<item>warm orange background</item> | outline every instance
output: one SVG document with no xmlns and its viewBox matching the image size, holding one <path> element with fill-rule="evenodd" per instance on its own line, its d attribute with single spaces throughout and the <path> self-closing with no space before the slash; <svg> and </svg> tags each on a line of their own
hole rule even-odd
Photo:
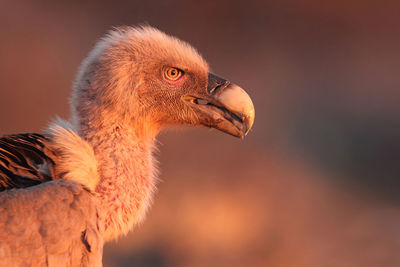
<svg viewBox="0 0 400 267">
<path fill-rule="evenodd" d="M 0 134 L 39 131 L 56 115 L 67 118 L 70 89 L 77 67 L 96 41 L 112 26 L 136 24 L 146 22 L 193 44 L 209 61 L 215 73 L 228 78 L 245 88 L 254 100 L 256 111 L 255 127 L 246 139 L 241 141 L 213 130 L 195 129 L 168 132 L 160 136 L 159 156 L 161 172 L 159 188 L 154 204 L 145 223 L 128 236 L 105 246 L 104 266 L 238 266 L 353 267 L 400 266 L 400 118 L 400 1 L 279 1 L 194 1 L 160 1 L 108 1 L 0 1 Z"/>
</svg>

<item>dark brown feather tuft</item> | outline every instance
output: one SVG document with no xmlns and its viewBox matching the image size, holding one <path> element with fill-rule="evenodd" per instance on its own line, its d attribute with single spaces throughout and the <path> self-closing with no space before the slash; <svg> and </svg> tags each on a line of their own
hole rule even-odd
<svg viewBox="0 0 400 267">
<path fill-rule="evenodd" d="M 23 188 L 33 186 L 53 179 L 52 175 L 54 166 L 55 164 L 53 158 L 56 156 L 48 149 L 47 145 L 49 141 L 48 138 L 42 135 L 33 133 L 27 133 L 25 134 L 20 134 L 4 136 L 0 138 L 0 191 L 2 191 L 13 188 Z"/>
</svg>

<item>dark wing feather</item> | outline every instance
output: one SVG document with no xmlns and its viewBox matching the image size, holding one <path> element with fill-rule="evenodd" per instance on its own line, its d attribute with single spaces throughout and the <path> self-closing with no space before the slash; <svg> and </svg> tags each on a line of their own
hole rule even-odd
<svg viewBox="0 0 400 267">
<path fill-rule="evenodd" d="M 20 134 L 4 136 L 0 138 L 0 191 L 13 188 L 23 188 L 33 186 L 48 181 L 52 180 L 53 169 L 55 164 L 53 159 L 55 156 L 48 147 L 49 139 L 43 135 L 32 133 L 28 133 L 24 134 Z"/>
</svg>

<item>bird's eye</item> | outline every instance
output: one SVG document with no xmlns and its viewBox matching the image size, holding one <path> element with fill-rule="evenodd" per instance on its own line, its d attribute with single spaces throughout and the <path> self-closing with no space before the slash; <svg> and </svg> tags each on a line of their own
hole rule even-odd
<svg viewBox="0 0 400 267">
<path fill-rule="evenodd" d="M 183 72 L 183 71 L 177 68 L 171 67 L 167 67 L 165 71 L 165 76 L 168 80 L 175 81 L 179 79 L 182 76 Z"/>
</svg>

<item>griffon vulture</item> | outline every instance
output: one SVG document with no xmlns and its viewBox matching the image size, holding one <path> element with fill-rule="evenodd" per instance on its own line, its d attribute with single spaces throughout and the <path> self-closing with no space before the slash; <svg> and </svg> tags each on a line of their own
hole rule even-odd
<svg viewBox="0 0 400 267">
<path fill-rule="evenodd" d="M 208 64 L 192 46 L 149 26 L 114 29 L 98 42 L 80 67 L 73 87 L 71 101 L 71 118 L 70 122 L 59 120 L 50 125 L 44 134 L 20 134 L 3 136 L 0 141 L 0 266 L 101 266 L 103 243 L 126 233 L 137 223 L 143 219 L 152 199 L 156 177 L 156 168 L 152 153 L 155 147 L 155 138 L 162 129 L 171 125 L 187 125 L 211 127 L 240 138 L 244 137 L 252 126 L 255 114 L 251 99 L 240 87 L 210 72 Z"/>
</svg>

